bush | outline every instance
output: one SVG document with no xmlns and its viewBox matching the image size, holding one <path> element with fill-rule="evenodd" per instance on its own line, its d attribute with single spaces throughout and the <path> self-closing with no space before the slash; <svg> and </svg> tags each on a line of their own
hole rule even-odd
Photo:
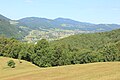
<svg viewBox="0 0 120 80">
<path fill-rule="evenodd" d="M 9 60 L 7 63 L 8 66 L 12 68 L 15 68 L 15 62 L 13 60 Z"/>
</svg>

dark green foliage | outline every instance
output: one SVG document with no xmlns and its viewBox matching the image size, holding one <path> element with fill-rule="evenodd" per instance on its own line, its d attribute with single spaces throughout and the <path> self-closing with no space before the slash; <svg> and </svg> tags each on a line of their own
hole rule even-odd
<svg viewBox="0 0 120 80">
<path fill-rule="evenodd" d="M 105 45 L 102 49 L 102 51 L 100 51 L 100 55 L 101 53 L 104 57 L 103 56 L 104 61 L 115 61 L 119 60 L 119 56 L 120 58 L 119 53 L 119 52 L 116 46 L 117 45 L 111 44 L 107 44 L 109 45 Z"/>
<path fill-rule="evenodd" d="M 71 36 L 70 37 L 55 41 L 49 42 L 44 39 L 41 40 L 36 43 L 38 44 L 27 43 L 18 41 L 13 38 L 6 38 L 3 36 L 0 37 L 0 56 L 4 56 L 9 57 L 16 58 L 20 60 L 22 59 L 25 60 L 29 61 L 38 66 L 43 67 L 59 66 L 63 65 L 78 64 L 90 63 L 97 62 L 117 61 L 120 61 L 120 29 L 109 32 L 99 33 L 83 34 Z"/>
<path fill-rule="evenodd" d="M 44 39 L 43 39 L 39 41 L 38 42 L 35 46 L 34 49 L 34 53 L 33 57 L 34 57 L 33 63 L 41 67 L 47 67 L 51 66 L 51 61 L 52 53 L 52 49 L 50 47 L 48 42 Z"/>
<path fill-rule="evenodd" d="M 12 60 L 11 60 L 7 62 L 7 65 L 12 68 L 15 68 L 15 62 Z"/>
<path fill-rule="evenodd" d="M 51 43 L 52 46 L 54 46 L 58 45 L 63 47 L 63 45 L 67 46 L 62 49 L 64 50 L 68 50 L 66 54 L 72 55 L 72 59 L 68 59 L 71 60 L 71 64 L 88 63 L 93 62 L 97 62 L 114 61 L 119 61 L 120 59 L 120 43 L 119 45 L 120 41 L 120 29 L 116 30 L 114 30 L 110 32 L 95 33 L 87 34 L 83 34 L 71 36 L 70 37 L 59 40 L 52 42 Z"/>
</svg>

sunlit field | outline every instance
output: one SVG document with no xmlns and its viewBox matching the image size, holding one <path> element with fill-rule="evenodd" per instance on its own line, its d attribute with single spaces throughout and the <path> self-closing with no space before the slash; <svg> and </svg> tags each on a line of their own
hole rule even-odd
<svg viewBox="0 0 120 80">
<path fill-rule="evenodd" d="M 71 65 L 56 67 L 44 68 L 40 68 L 36 66 L 31 63 L 26 61 L 22 61 L 22 63 L 19 63 L 19 60 L 13 59 L 15 61 L 16 65 L 16 67 L 15 68 L 11 68 L 7 66 L 7 61 L 11 60 L 11 58 L 8 58 L 0 57 L 0 80 L 120 80 L 120 62 L 112 62 L 98 63 L 82 64 L 75 65 Z"/>
</svg>

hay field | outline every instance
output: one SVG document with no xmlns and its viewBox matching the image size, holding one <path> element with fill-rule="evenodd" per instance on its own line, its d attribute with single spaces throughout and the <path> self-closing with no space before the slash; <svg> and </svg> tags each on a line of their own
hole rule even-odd
<svg viewBox="0 0 120 80">
<path fill-rule="evenodd" d="M 20 62 L 16 59 L 13 59 L 14 60 L 16 64 L 16 68 L 12 68 L 14 69 L 8 67 L 6 62 L 10 60 L 11 60 L 11 58 L 8 58 L 0 57 L 0 80 L 120 80 L 120 62 L 113 62 L 97 63 L 84 64 L 70 65 L 57 67 L 41 68 L 38 67 L 34 65 L 29 62 L 25 61 L 22 61 L 22 63 L 18 63 Z"/>
</svg>

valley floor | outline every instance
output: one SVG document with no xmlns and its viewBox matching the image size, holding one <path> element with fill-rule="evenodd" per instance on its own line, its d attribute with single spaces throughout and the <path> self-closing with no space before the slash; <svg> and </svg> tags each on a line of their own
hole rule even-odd
<svg viewBox="0 0 120 80">
<path fill-rule="evenodd" d="M 22 61 L 22 63 L 19 63 L 19 61 L 15 59 L 12 60 L 14 60 L 16 64 L 16 68 L 13 69 L 8 67 L 7 66 L 6 62 L 11 59 L 9 58 L 0 57 L 0 80 L 120 80 L 120 62 L 112 62 L 98 63 L 82 64 L 72 65 L 56 67 L 45 68 L 41 68 L 37 67 L 34 65 L 26 61 Z"/>
</svg>

